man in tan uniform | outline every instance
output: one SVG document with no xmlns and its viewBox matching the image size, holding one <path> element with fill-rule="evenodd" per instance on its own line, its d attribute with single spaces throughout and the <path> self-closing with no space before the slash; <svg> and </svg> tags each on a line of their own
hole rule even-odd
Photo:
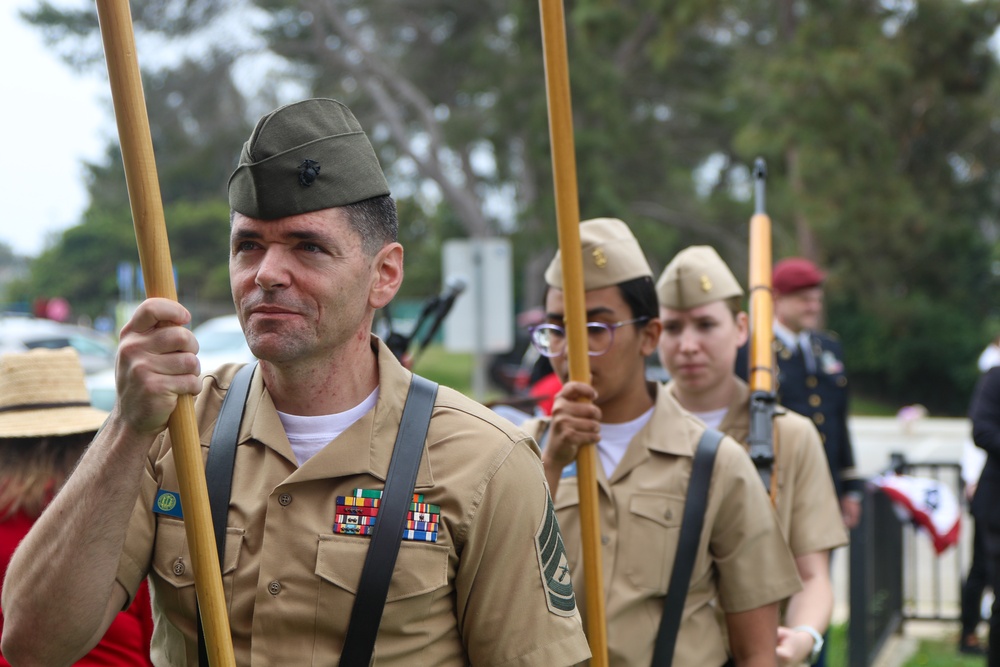
<svg viewBox="0 0 1000 667">
<path fill-rule="evenodd" d="M 672 378 L 666 389 L 684 407 L 707 424 L 746 444 L 749 434 L 749 387 L 732 373 L 737 351 L 748 338 L 748 315 L 740 309 L 744 290 L 715 250 L 708 246 L 693 246 L 679 252 L 662 273 L 657 285 L 663 331 L 659 346 L 660 359 Z M 822 646 L 822 637 L 829 623 L 834 602 L 828 564 L 829 551 L 848 542 L 822 444 L 811 420 L 780 407 L 774 423 L 774 448 L 776 460 L 772 479 L 777 481 L 776 509 L 783 533 L 794 556 L 803 589 L 790 597 L 778 638 L 777 655 L 781 666 L 815 661 Z"/>
<path fill-rule="evenodd" d="M 673 564 L 694 452 L 706 427 L 685 411 L 668 391 L 644 379 L 645 358 L 655 351 L 661 329 L 652 273 L 634 236 L 622 220 L 597 218 L 580 224 L 592 383 L 567 382 L 557 395 L 551 420 L 530 421 L 524 427 L 543 443 L 543 463 L 563 532 L 578 599 L 582 599 L 582 572 L 577 478 L 574 461 L 579 445 L 596 442 L 601 464 L 598 468 L 599 500 L 610 665 L 621 666 L 650 665 Z M 715 604 L 724 608 L 737 666 L 774 666 L 779 601 L 800 589 L 793 562 L 755 470 L 737 442 L 723 438 L 715 461 L 706 512 L 676 643 L 673 665 L 717 667 L 727 662 L 727 646 L 715 616 Z M 532 329 L 533 341 L 565 381 L 568 373 L 563 326 L 565 311 L 559 254 L 547 269 L 546 322 Z"/>
<path fill-rule="evenodd" d="M 232 216 L 230 271 L 234 300 L 251 349 L 260 360 L 251 383 L 236 450 L 222 571 L 237 663 L 242 666 L 336 665 L 370 540 L 367 529 L 377 495 L 383 487 L 411 376 L 370 332 L 374 311 L 390 302 L 402 279 L 403 251 L 396 239 L 395 205 L 371 145 L 350 111 L 338 102 L 318 98 L 283 107 L 261 118 L 228 185 Z M 199 379 L 196 340 L 184 326 L 191 316 L 177 303 L 152 298 L 141 305 L 122 332 L 118 363 L 118 398 L 111 417 L 60 496 L 19 549 L 4 590 L 3 607 L 9 612 L 2 652 L 28 664 L 67 664 L 87 651 L 147 574 L 154 590 L 156 626 L 151 655 L 157 666 L 197 665 L 194 587 L 182 512 L 176 512 L 177 475 L 166 423 L 179 394 L 198 394 L 196 408 L 204 451 L 236 368 L 230 364 Z M 417 475 L 414 504 L 394 568 L 373 657 L 377 665 L 571 665 L 590 656 L 567 577 L 557 566 L 566 560 L 534 442 L 492 412 L 444 387 L 438 392 Z"/>
</svg>

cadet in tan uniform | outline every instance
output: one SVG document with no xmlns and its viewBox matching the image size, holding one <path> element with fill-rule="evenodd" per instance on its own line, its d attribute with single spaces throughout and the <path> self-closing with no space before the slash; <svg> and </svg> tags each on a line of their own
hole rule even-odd
<svg viewBox="0 0 1000 667">
<path fill-rule="evenodd" d="M 580 224 L 592 383 L 568 382 L 557 395 L 551 420 L 537 420 L 524 426 L 543 443 L 543 462 L 563 532 L 578 599 L 582 599 L 582 568 L 575 456 L 579 445 L 596 441 L 601 464 L 598 468 L 599 500 L 610 665 L 621 666 L 650 665 L 673 564 L 693 454 L 706 427 L 680 406 L 670 393 L 644 379 L 645 358 L 654 352 L 661 330 L 652 273 L 632 232 L 620 219 L 596 219 Z M 713 610 L 718 603 L 725 610 L 737 666 L 774 665 L 779 601 L 796 592 L 800 586 L 793 562 L 756 471 L 739 444 L 724 437 L 715 460 L 705 518 L 676 643 L 673 665 L 717 667 L 727 662 L 727 647 Z M 565 381 L 568 375 L 563 320 L 565 314 L 560 259 L 558 254 L 547 270 L 546 322 L 532 329 L 533 341 Z"/>
<path fill-rule="evenodd" d="M 738 348 L 748 340 L 748 316 L 741 310 L 742 288 L 716 251 L 708 246 L 692 246 L 678 253 L 664 271 L 657 284 L 663 330 L 659 346 L 660 359 L 673 378 L 666 388 L 679 403 L 708 425 L 721 431 L 744 444 L 749 436 L 749 387 L 732 373 Z M 777 656 L 782 666 L 815 661 L 822 646 L 822 637 L 830 620 L 834 601 L 828 565 L 829 551 L 848 542 L 822 444 L 811 420 L 780 407 L 774 423 L 777 485 L 776 509 L 782 529 L 793 555 L 804 588 L 790 597 L 778 638 Z M 762 571 L 770 566 L 766 561 L 756 565 Z"/>
<path fill-rule="evenodd" d="M 234 300 L 250 346 L 260 362 L 251 382 L 236 451 L 222 571 L 237 664 L 259 666 L 337 665 L 368 546 L 374 498 L 383 487 L 411 375 L 370 331 L 374 312 L 392 299 L 402 280 L 403 248 L 396 241 L 396 208 L 370 143 L 348 108 L 332 100 L 316 99 L 282 107 L 261 119 L 246 145 L 229 185 L 232 219 L 230 271 Z M 119 395 L 111 417 L 58 498 L 17 552 L 4 592 L 4 654 L 23 664 L 68 664 L 92 645 L 148 574 L 154 593 L 153 662 L 162 667 L 197 664 L 194 586 L 182 512 L 176 507 L 177 477 L 166 423 L 180 393 L 197 394 L 196 408 L 204 451 L 236 367 L 227 365 L 198 379 L 197 343 L 187 328 L 189 312 L 173 302 L 152 298 L 141 305 L 123 330 L 117 364 Z M 376 665 L 571 665 L 590 656 L 564 565 L 565 557 L 534 441 L 488 410 L 450 389 L 439 389 L 417 475 L 414 504 L 395 565 L 374 651 Z"/>
</svg>

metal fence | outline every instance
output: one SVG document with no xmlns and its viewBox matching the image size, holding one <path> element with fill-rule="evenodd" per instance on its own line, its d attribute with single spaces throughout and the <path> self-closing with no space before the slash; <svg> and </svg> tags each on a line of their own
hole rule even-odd
<svg viewBox="0 0 1000 667">
<path fill-rule="evenodd" d="M 888 638 L 899 629 L 902 622 L 903 592 L 903 526 L 895 514 L 890 499 L 875 487 L 868 487 L 864 493 L 862 504 L 862 519 L 851 532 L 850 561 L 850 620 L 848 628 L 848 664 L 854 667 L 866 667 L 872 664 Z"/>
<path fill-rule="evenodd" d="M 848 631 L 848 664 L 854 667 L 866 667 L 874 662 L 888 638 L 910 620 L 958 621 L 960 614 L 960 590 L 966 564 L 964 540 L 940 555 L 935 552 L 930 539 L 899 518 L 889 498 L 875 486 L 867 485 L 862 502 L 862 520 L 851 533 L 850 558 L 850 619 Z M 900 454 L 893 454 L 890 469 L 902 474 L 936 480 L 950 487 L 959 499 L 963 491 L 959 465 L 951 462 L 908 463 Z M 962 529 L 967 531 L 971 526 L 966 522 Z"/>
</svg>

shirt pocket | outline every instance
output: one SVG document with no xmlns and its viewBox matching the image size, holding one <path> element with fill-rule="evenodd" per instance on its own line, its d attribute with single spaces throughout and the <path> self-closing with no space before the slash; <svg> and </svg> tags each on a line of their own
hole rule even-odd
<svg viewBox="0 0 1000 667">
<path fill-rule="evenodd" d="M 167 611 L 193 610 L 195 602 L 194 579 L 194 569 L 183 521 L 158 516 L 152 568 L 156 575 L 154 583 L 158 602 Z M 232 602 L 232 580 L 239 563 L 245 530 L 227 526 L 225 548 L 221 569 L 227 608 L 231 610 Z"/>
<path fill-rule="evenodd" d="M 627 515 L 623 519 L 622 530 L 623 534 L 618 548 L 624 551 L 622 558 L 625 573 L 632 585 L 640 589 L 651 590 L 661 594 L 666 594 L 669 576 L 675 557 L 684 507 L 684 498 L 665 494 L 637 493 L 631 496 Z"/>
<path fill-rule="evenodd" d="M 443 545 L 402 540 L 395 564 L 379 629 L 380 652 L 390 650 L 393 642 L 383 642 L 384 639 L 409 637 L 403 642 L 412 643 L 414 634 L 427 635 L 436 620 L 430 612 L 432 602 L 448 594 L 449 547 Z M 329 534 L 321 534 L 319 538 L 315 572 L 321 581 L 317 609 L 317 621 L 320 628 L 335 622 L 338 627 L 317 634 L 317 655 L 339 654 L 359 584 L 363 567 L 371 540 L 365 537 Z M 335 640 L 336 646 L 324 646 Z"/>
</svg>

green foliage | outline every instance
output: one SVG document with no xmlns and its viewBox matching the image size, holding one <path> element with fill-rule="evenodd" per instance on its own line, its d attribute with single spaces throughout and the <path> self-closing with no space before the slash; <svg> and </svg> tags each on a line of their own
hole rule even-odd
<svg viewBox="0 0 1000 667">
<path fill-rule="evenodd" d="M 75 315 L 86 314 L 92 317 L 113 312 L 113 305 L 118 295 L 116 280 L 118 261 L 138 262 L 138 257 L 130 218 L 125 211 L 118 214 L 92 212 L 86 223 L 69 228 L 62 234 L 57 243 L 44 251 L 32 264 L 29 278 L 10 285 L 9 299 L 31 302 L 39 297 L 48 298 L 60 296 L 68 300 Z"/>
<path fill-rule="evenodd" d="M 413 371 L 441 384 L 452 388 L 466 395 L 471 395 L 472 376 L 474 365 L 474 358 L 472 354 L 449 352 L 439 345 L 429 345 L 424 352 L 416 361 Z"/>
<path fill-rule="evenodd" d="M 802 253 L 828 268 L 828 325 L 843 337 L 856 392 L 889 404 L 924 403 L 934 414 L 963 413 L 975 374 L 974 360 L 1000 318 L 993 263 L 1000 259 L 1000 187 L 1000 76 L 988 42 L 1000 22 L 1000 0 L 916 0 L 907 3 L 813 2 L 742 0 L 573 0 L 566 13 L 580 217 L 617 216 L 629 221 L 657 272 L 686 244 L 711 243 L 742 277 L 747 269 L 748 167 L 759 154 L 769 161 L 768 210 L 774 222 L 775 258 Z M 542 271 L 556 248 L 555 211 L 538 4 L 534 2 L 431 0 L 245 0 L 259 27 L 250 39 L 210 39 L 234 14 L 222 0 L 134 0 L 133 12 L 140 35 L 171 40 L 197 39 L 190 58 L 145 72 L 144 77 L 164 200 L 182 289 L 208 301 L 226 297 L 224 245 L 216 238 L 227 175 L 257 113 L 301 94 L 329 96 L 347 102 L 370 133 L 399 203 L 407 276 L 401 297 L 419 299 L 440 290 L 440 243 L 451 237 L 512 233 L 521 307 L 539 304 Z M 110 148 L 106 162 L 90 166 L 92 204 L 80 227 L 42 257 L 22 290 L 74 289 L 76 301 L 97 307 L 115 294 L 107 269 L 128 256 L 128 207 L 117 149 Z M 29 17 L 76 67 L 103 66 L 92 8 L 67 12 L 42 3 Z M 69 253 L 96 259 L 104 233 L 102 270 L 77 271 Z M 247 57 L 279 56 L 280 70 L 247 69 Z"/>
<path fill-rule="evenodd" d="M 915 653 L 904 662 L 902 667 L 981 667 L 985 664 L 985 659 L 981 656 L 974 656 L 961 654 L 956 650 L 958 639 L 956 637 L 945 639 L 925 639 L 920 641 Z"/>
</svg>

